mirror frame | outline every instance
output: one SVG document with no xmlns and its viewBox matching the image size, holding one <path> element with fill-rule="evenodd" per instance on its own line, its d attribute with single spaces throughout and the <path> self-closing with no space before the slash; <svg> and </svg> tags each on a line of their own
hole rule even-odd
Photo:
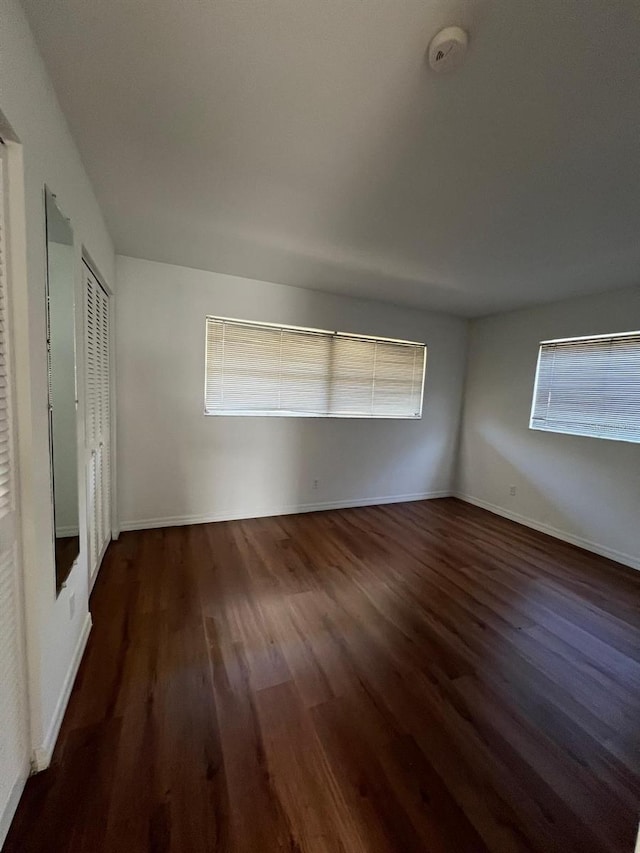
<svg viewBox="0 0 640 853">
<path fill-rule="evenodd" d="M 81 551 L 80 522 L 80 499 L 79 432 L 78 416 L 79 406 L 78 393 L 77 324 L 76 261 L 76 239 L 70 218 L 66 216 L 60 208 L 56 194 L 45 183 L 43 191 L 45 235 L 45 298 L 47 393 L 47 408 L 52 522 L 52 544 L 56 598 L 66 586 L 69 577 L 79 560 Z M 50 237 L 51 225 L 49 221 L 49 205 L 53 205 L 64 221 L 68 224 L 71 233 L 73 257 L 72 272 L 72 310 L 74 381 L 74 401 L 75 409 L 74 418 L 76 439 L 75 444 L 76 473 L 78 502 L 77 510 L 78 518 L 78 550 L 64 573 L 59 574 L 56 552 L 56 525 L 55 484 L 53 404 L 51 382 L 51 323 L 50 306 L 51 294 Z"/>
</svg>

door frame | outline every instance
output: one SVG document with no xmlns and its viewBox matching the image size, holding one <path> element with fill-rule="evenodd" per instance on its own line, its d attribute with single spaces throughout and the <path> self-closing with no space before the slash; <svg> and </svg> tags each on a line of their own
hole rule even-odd
<svg viewBox="0 0 640 853">
<path fill-rule="evenodd" d="M 18 387 L 24 383 L 25 353 L 29 346 L 28 326 L 23 321 L 27 307 L 26 228 L 23 151 L 20 143 L 0 112 L 0 135 L 6 173 L 6 199 L 0 199 L 0 203 L 4 203 L 6 267 L 7 277 L 6 310 L 9 329 L 6 352 L 9 369 L 9 389 L 11 405 L 11 462 L 13 481 L 13 543 L 15 559 L 17 642 L 20 666 L 22 670 L 22 710 L 24 714 L 24 752 L 20 774 L 14 785 L 4 810 L 0 815 L 0 848 L 4 842 L 27 779 L 31 771 L 33 738 L 31 709 L 34 696 L 34 686 L 30 678 L 27 612 L 27 593 L 25 573 L 25 516 L 23 511 L 21 471 L 24 455 L 28 452 L 20 438 L 28 411 L 25 395 L 19 393 Z"/>
</svg>

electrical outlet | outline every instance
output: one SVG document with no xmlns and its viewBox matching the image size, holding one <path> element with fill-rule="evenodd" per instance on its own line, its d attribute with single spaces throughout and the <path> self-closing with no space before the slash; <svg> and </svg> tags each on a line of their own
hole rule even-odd
<svg viewBox="0 0 640 853">
<path fill-rule="evenodd" d="M 516 496 L 516 487 L 515 485 L 511 485 L 509 491 L 510 496 Z"/>
<path fill-rule="evenodd" d="M 319 486 L 319 481 L 318 479 L 314 479 L 312 484 L 312 488 L 313 490 L 317 490 Z"/>
<path fill-rule="evenodd" d="M 69 613 L 70 619 L 73 619 L 75 612 L 75 592 L 71 591 L 69 595 Z"/>
</svg>

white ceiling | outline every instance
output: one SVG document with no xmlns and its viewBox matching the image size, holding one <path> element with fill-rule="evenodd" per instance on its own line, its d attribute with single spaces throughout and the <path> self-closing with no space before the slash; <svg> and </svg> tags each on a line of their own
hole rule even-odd
<svg viewBox="0 0 640 853">
<path fill-rule="evenodd" d="M 294 285 L 473 315 L 640 282 L 640 4 L 635 0 L 233 0 L 24 0 L 24 5 L 105 214 L 119 253 Z M 432 34 L 449 23 L 467 27 L 471 40 L 467 63 L 450 77 L 436 76 L 425 66 L 424 53 Z"/>
</svg>

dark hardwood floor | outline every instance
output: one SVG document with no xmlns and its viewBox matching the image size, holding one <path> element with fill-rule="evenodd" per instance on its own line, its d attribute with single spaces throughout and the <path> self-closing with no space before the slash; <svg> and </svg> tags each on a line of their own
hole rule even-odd
<svg viewBox="0 0 640 853">
<path fill-rule="evenodd" d="M 633 851 L 640 801 L 640 574 L 456 500 L 445 500 L 128 533 L 110 546 L 92 600 L 94 626 L 50 769 L 29 781 L 4 853 L 166 853 L 273 853 L 378 853 L 516 851 Z"/>
</svg>

